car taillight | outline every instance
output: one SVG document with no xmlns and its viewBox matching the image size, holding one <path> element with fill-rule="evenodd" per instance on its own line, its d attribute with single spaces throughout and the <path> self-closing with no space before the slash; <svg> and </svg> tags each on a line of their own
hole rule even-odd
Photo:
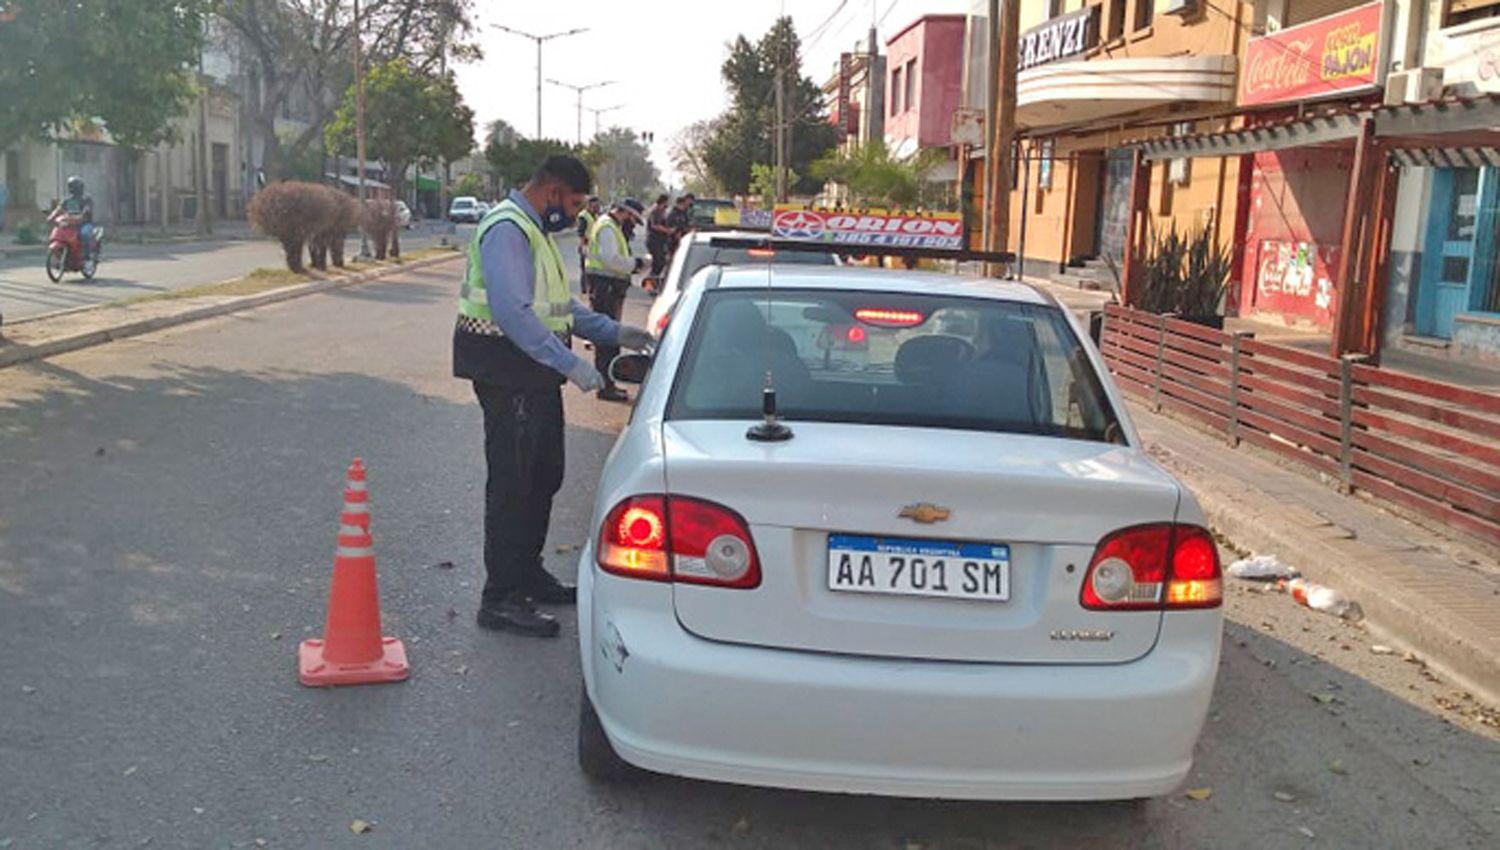
<svg viewBox="0 0 1500 850">
<path fill-rule="evenodd" d="M 1222 602 L 1222 582 L 1217 548 L 1210 533 L 1198 526 L 1161 523 L 1125 528 L 1106 536 L 1098 545 L 1083 580 L 1080 598 L 1083 607 L 1094 610 L 1165 610 L 1216 607 Z"/>
<path fill-rule="evenodd" d="M 664 312 L 658 319 L 656 323 L 655 330 L 656 335 L 658 338 L 664 333 L 671 316 L 670 312 Z"/>
<path fill-rule="evenodd" d="M 611 574 L 657 581 L 674 581 L 732 588 L 755 588 L 761 582 L 758 558 L 747 524 L 736 512 L 714 503 L 689 497 L 650 495 L 626 498 L 609 511 L 601 529 L 597 555 L 599 566 Z"/>
</svg>

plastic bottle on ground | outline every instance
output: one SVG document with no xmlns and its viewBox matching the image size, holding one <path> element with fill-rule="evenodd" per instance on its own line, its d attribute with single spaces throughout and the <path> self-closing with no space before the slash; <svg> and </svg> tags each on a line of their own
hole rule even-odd
<svg viewBox="0 0 1500 850">
<path fill-rule="evenodd" d="M 1364 616 L 1361 606 L 1336 589 L 1309 581 L 1303 578 L 1294 578 L 1285 583 L 1287 590 L 1296 601 L 1304 606 L 1355 622 L 1362 620 Z"/>
</svg>

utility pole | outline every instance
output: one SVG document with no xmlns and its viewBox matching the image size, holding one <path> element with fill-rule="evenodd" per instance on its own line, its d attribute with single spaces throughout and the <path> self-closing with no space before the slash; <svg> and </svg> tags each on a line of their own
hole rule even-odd
<svg viewBox="0 0 1500 850">
<path fill-rule="evenodd" d="M 439 206 L 438 215 L 440 219 L 446 220 L 448 205 L 448 190 L 451 177 L 450 162 L 444 156 L 441 160 L 441 177 L 439 191 Z M 451 36 L 451 23 L 445 23 L 441 45 L 440 66 L 440 72 L 445 80 L 447 76 L 448 42 Z M 443 241 L 446 245 L 446 236 Z"/>
<path fill-rule="evenodd" d="M 617 81 L 609 80 L 580 86 L 549 78 L 548 83 L 573 90 L 576 95 L 576 141 L 581 147 L 582 141 L 581 132 L 583 107 L 582 102 L 583 92 L 615 84 Z"/>
<path fill-rule="evenodd" d="M 542 138 L 542 47 L 544 42 L 554 39 L 586 32 L 588 28 L 577 28 L 566 31 L 543 35 L 537 35 L 515 29 L 499 24 L 492 24 L 492 28 L 533 40 L 536 44 L 537 53 L 536 76 L 536 134 L 534 138 L 538 140 Z"/>
<path fill-rule="evenodd" d="M 361 33 L 359 0 L 353 1 L 354 28 L 353 46 L 356 104 L 356 132 L 358 197 L 361 216 L 366 215 L 366 189 L 365 178 L 366 154 L 364 116 L 364 90 L 363 86 Z M 366 230 L 362 225 L 360 229 L 361 238 L 360 259 L 368 259 L 370 254 Z"/>
<path fill-rule="evenodd" d="M 987 186 L 986 249 L 990 251 L 1004 251 L 1008 248 L 1010 175 L 1012 145 L 1015 135 L 1016 82 L 1019 15 L 1019 0 L 990 0 L 991 66 L 987 132 L 986 179 Z M 987 269 L 992 276 L 996 269 Z"/>
<path fill-rule="evenodd" d="M 202 236 L 212 232 L 211 224 L 208 216 L 207 181 L 206 99 L 207 78 L 204 73 L 203 51 L 200 43 L 197 80 L 198 90 L 198 143 L 196 147 L 195 189 L 197 197 L 195 221 L 195 228 L 198 235 Z"/>
</svg>

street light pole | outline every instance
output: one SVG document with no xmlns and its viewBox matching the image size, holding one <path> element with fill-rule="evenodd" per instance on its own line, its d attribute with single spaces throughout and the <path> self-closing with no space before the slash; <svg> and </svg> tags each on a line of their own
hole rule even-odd
<svg viewBox="0 0 1500 850">
<path fill-rule="evenodd" d="M 542 46 L 544 42 L 554 39 L 586 32 L 588 28 L 576 28 L 571 30 L 544 35 L 537 35 L 512 28 L 499 24 L 492 24 L 492 28 L 533 40 L 536 44 L 537 52 L 536 103 L 537 118 L 535 139 L 542 139 Z"/>
<path fill-rule="evenodd" d="M 366 152 L 364 126 L 364 95 L 362 70 L 360 13 L 359 0 L 353 1 L 354 28 L 353 46 L 356 102 L 356 132 L 358 196 L 361 217 L 367 214 L 366 208 L 365 161 Z M 360 229 L 361 238 L 360 259 L 368 259 L 370 254 L 366 230 L 362 225 Z"/>
<path fill-rule="evenodd" d="M 590 90 L 614 84 L 618 81 L 609 80 L 580 86 L 549 78 L 546 82 L 565 88 L 573 90 L 576 95 L 576 141 L 581 147 L 582 105 L 582 97 L 584 92 Z"/>
<path fill-rule="evenodd" d="M 595 120 L 595 136 L 598 136 L 600 132 L 600 115 L 624 108 L 625 104 L 618 104 L 610 107 L 600 108 L 587 108 L 594 114 Z"/>
</svg>

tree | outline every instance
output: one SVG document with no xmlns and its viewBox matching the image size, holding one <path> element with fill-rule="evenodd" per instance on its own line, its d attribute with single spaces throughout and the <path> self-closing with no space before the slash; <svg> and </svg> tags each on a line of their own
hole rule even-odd
<svg viewBox="0 0 1500 850">
<path fill-rule="evenodd" d="M 405 173 L 410 165 L 464 157 L 472 146 L 473 112 L 462 100 L 451 75 L 439 76 L 421 73 L 405 59 L 397 58 L 373 67 L 367 76 L 365 84 L 365 128 L 367 154 L 386 163 L 388 179 L 396 196 L 404 196 Z M 355 93 L 352 86 L 325 132 L 329 151 L 352 155 L 356 148 L 356 122 Z"/>
<path fill-rule="evenodd" d="M 324 126 L 340 102 L 334 93 L 345 91 L 352 81 L 353 15 L 348 0 L 218 0 L 217 13 L 246 53 L 258 85 L 248 105 L 254 127 L 263 144 L 263 166 L 272 178 L 285 177 L 288 163 L 296 160 L 323 136 Z M 405 58 L 418 72 L 434 72 L 443 65 L 447 56 L 468 60 L 480 56 L 477 46 L 465 40 L 473 35 L 473 0 L 363 0 L 360 25 L 367 60 L 374 65 L 393 58 Z M 306 126 L 285 140 L 277 133 L 278 120 L 293 105 L 305 107 Z"/>
<path fill-rule="evenodd" d="M 941 150 L 927 150 L 905 160 L 893 157 L 883 141 L 874 141 L 846 152 L 832 151 L 812 164 L 812 176 L 819 181 L 842 184 L 848 188 L 852 201 L 858 205 L 904 207 L 921 206 L 930 207 L 947 207 L 951 202 L 946 185 L 929 182 L 932 171 L 947 158 Z"/>
<path fill-rule="evenodd" d="M 484 153 L 493 175 L 498 179 L 502 189 L 520 186 L 527 182 L 546 158 L 554 154 L 569 154 L 577 156 L 583 153 L 576 146 L 554 139 L 544 139 L 538 140 L 511 135 L 507 144 L 502 137 L 492 136 L 487 143 Z"/>
<path fill-rule="evenodd" d="M 704 119 L 689 125 L 674 137 L 669 153 L 672 163 L 683 176 L 686 190 L 707 196 L 722 194 L 722 190 L 717 184 L 708 167 L 706 159 L 706 149 L 717 130 L 719 119 Z"/>
<path fill-rule="evenodd" d="M 758 199 L 763 209 L 771 209 L 777 201 L 775 193 L 777 181 L 774 166 L 757 163 L 751 166 L 751 177 L 749 187 L 749 194 Z M 786 177 L 788 185 L 795 184 L 800 178 L 795 171 L 789 170 Z"/>
<path fill-rule="evenodd" d="M 86 3 L 51 0 L 5 0 L 0 28 L 0 136 L 0 151 L 25 138 L 43 138 L 74 121 L 100 119 L 118 145 L 139 150 L 173 138 L 172 119 L 184 114 L 195 89 L 191 67 L 196 64 L 209 0 L 95 0 Z"/>
<path fill-rule="evenodd" d="M 650 160 L 649 151 L 639 140 L 635 133 L 625 128 L 614 127 L 595 136 L 585 151 L 585 161 L 590 164 L 599 194 L 619 198 L 630 196 L 641 198 L 661 184 L 659 171 Z"/>
<path fill-rule="evenodd" d="M 792 141 L 788 166 L 792 170 L 806 175 L 809 165 L 837 143 L 837 132 L 824 116 L 820 87 L 801 73 L 800 43 L 790 17 L 782 17 L 755 45 L 741 35 L 732 43 L 720 73 L 731 93 L 731 106 L 714 124 L 713 131 L 701 148 L 701 157 L 708 172 L 726 191 L 739 194 L 749 191 L 752 163 L 774 162 L 775 94 L 779 72 L 784 79 L 784 110 Z M 791 185 L 796 192 L 813 192 L 818 188 L 815 182 L 804 178 Z"/>
<path fill-rule="evenodd" d="M 454 197 L 463 196 L 483 197 L 485 193 L 485 179 L 477 172 L 470 172 L 465 174 L 452 186 L 451 193 Z"/>
</svg>

